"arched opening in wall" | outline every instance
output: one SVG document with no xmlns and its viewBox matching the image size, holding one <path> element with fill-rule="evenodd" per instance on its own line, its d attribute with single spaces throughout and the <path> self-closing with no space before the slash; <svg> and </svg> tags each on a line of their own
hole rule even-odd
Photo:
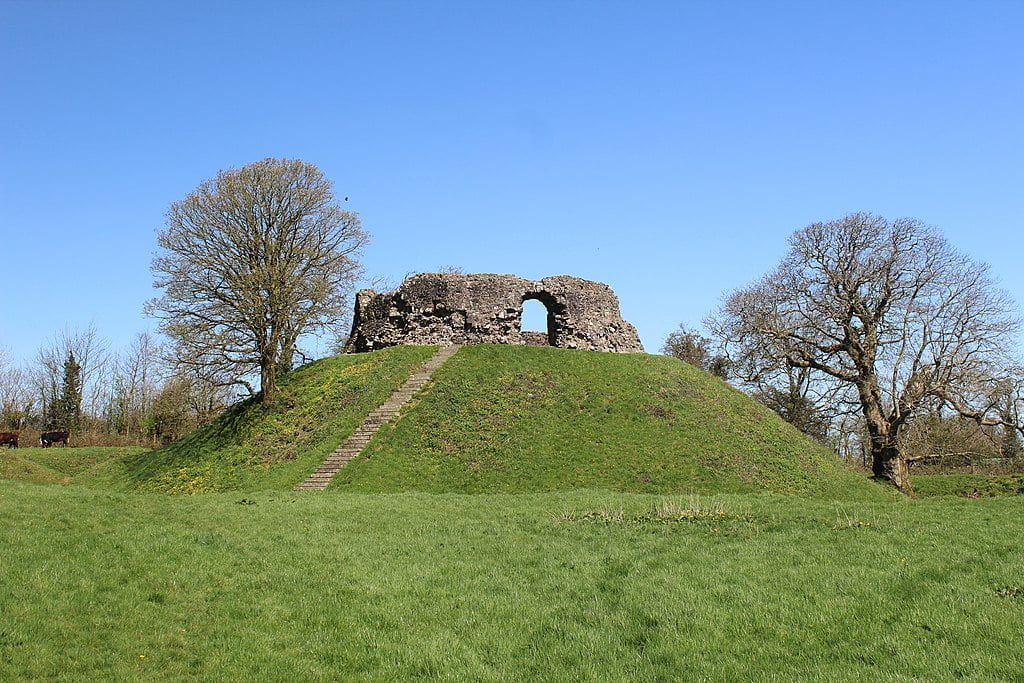
<svg viewBox="0 0 1024 683">
<path fill-rule="evenodd" d="M 520 330 L 525 344 L 540 346 L 557 346 L 557 330 L 555 317 L 552 311 L 553 301 L 545 301 L 546 297 L 541 294 L 527 294 L 523 299 L 523 304 Z"/>
</svg>

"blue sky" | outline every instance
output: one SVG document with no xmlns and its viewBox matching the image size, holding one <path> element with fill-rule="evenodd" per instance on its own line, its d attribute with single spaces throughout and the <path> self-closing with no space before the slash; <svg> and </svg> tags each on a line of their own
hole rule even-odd
<svg viewBox="0 0 1024 683">
<path fill-rule="evenodd" d="M 156 327 L 140 310 L 153 293 L 149 266 L 165 209 L 218 171 L 271 156 L 303 158 L 322 168 L 373 237 L 363 259 L 368 275 L 397 282 L 407 273 L 456 266 L 470 272 L 513 273 L 528 278 L 567 274 L 608 282 L 652 353 L 681 320 L 696 325 L 727 292 L 750 282 L 776 265 L 793 230 L 860 210 L 917 218 L 941 228 L 954 246 L 990 264 L 1006 289 L 1024 303 L 1024 3 L 1016 2 L 266 2 L 149 2 L 0 0 L 0 234 L 3 250 L 0 346 L 23 362 L 59 330 L 93 324 L 115 349 L 127 345 L 135 332 Z"/>
</svg>

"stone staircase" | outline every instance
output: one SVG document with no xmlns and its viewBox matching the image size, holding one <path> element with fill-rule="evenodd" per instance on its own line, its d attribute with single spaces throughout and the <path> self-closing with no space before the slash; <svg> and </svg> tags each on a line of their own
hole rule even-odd
<svg viewBox="0 0 1024 683">
<path fill-rule="evenodd" d="M 434 372 L 459 350 L 460 346 L 441 347 L 420 370 L 414 374 L 379 407 L 368 414 L 364 421 L 347 440 L 340 445 L 328 456 L 317 470 L 294 488 L 300 491 L 318 491 L 325 490 L 336 473 L 351 460 L 358 456 L 381 427 L 397 417 L 402 408 L 431 378 Z"/>
</svg>

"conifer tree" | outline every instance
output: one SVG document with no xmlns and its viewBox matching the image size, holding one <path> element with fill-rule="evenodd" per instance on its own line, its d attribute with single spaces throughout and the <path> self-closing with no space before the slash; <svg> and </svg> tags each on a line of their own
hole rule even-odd
<svg viewBox="0 0 1024 683">
<path fill-rule="evenodd" d="M 73 431 L 79 428 L 81 420 L 82 386 L 81 367 L 77 362 L 72 351 L 65 362 L 60 395 L 56 403 L 55 418 L 60 428 Z"/>
</svg>

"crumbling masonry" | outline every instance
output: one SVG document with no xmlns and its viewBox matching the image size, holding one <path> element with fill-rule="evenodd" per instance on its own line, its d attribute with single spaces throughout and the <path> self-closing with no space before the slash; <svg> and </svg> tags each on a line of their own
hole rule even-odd
<svg viewBox="0 0 1024 683">
<path fill-rule="evenodd" d="M 383 293 L 363 289 L 357 296 L 352 330 L 347 351 L 362 352 L 400 344 L 445 346 L 469 344 L 549 345 L 560 348 L 620 352 L 642 352 L 643 348 L 635 328 L 621 317 L 617 297 L 607 285 L 570 276 L 558 276 L 532 281 L 510 275 L 480 274 L 424 273 L 410 277 L 395 291 Z M 547 308 L 547 332 L 523 332 L 522 327 L 523 301 L 537 299 Z"/>
</svg>

